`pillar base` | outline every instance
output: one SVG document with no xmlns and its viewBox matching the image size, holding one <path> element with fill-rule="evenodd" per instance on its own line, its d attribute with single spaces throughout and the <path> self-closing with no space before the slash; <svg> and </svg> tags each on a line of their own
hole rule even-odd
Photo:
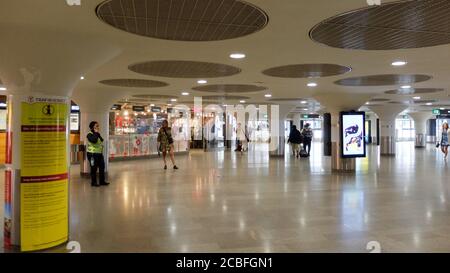
<svg viewBox="0 0 450 273">
<path fill-rule="evenodd" d="M 274 150 L 269 152 L 269 156 L 272 157 L 284 157 L 285 153 L 285 137 L 283 136 L 279 136 L 278 139 L 278 145 L 277 149 Z"/>
<path fill-rule="evenodd" d="M 396 152 L 396 145 L 395 138 L 392 136 L 382 136 L 380 139 L 380 154 L 383 156 L 395 156 Z"/>
<path fill-rule="evenodd" d="M 425 146 L 425 144 L 426 138 L 424 134 L 416 134 L 415 141 L 415 147 L 418 148 L 424 148 Z"/>
<path fill-rule="evenodd" d="M 340 145 L 333 141 L 332 146 L 332 158 L 331 156 L 332 162 L 332 172 L 338 172 L 351 173 L 355 172 L 356 168 L 356 160 L 353 158 L 342 158 L 340 155 Z"/>
</svg>

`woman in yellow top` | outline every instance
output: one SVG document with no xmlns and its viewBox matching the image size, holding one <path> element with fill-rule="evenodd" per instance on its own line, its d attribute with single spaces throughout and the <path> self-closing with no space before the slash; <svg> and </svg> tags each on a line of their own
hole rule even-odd
<svg viewBox="0 0 450 273">
<path fill-rule="evenodd" d="M 178 168 L 175 163 L 174 156 L 174 144 L 173 146 L 174 141 L 172 137 L 171 130 L 172 129 L 168 126 L 168 122 L 169 121 L 165 120 L 162 122 L 162 126 L 159 131 L 157 140 L 159 149 L 162 153 L 163 155 L 164 165 L 164 169 L 167 169 L 166 156 L 167 152 L 169 152 L 171 161 L 172 161 L 173 167 L 174 169 L 178 169 Z"/>
</svg>

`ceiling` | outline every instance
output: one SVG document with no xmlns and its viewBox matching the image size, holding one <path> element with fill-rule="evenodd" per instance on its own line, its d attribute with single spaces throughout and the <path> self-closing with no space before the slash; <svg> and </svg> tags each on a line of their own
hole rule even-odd
<svg viewBox="0 0 450 273">
<path fill-rule="evenodd" d="M 312 99 L 317 95 L 329 95 L 349 94 L 353 96 L 368 95 L 380 99 L 377 104 L 390 105 L 394 102 L 411 101 L 416 94 L 404 94 L 386 91 L 399 89 L 406 75 L 426 75 L 407 83 L 417 90 L 426 89 L 442 89 L 442 91 L 420 93 L 421 100 L 433 100 L 433 106 L 410 103 L 410 109 L 430 109 L 438 105 L 450 105 L 449 89 L 450 85 L 450 45 L 444 44 L 431 47 L 389 50 L 345 49 L 323 41 L 315 41 L 310 38 L 310 31 L 327 20 L 341 14 L 349 14 L 345 20 L 362 20 L 358 15 L 370 13 L 370 23 L 384 22 L 376 19 L 377 9 L 380 14 L 386 14 L 385 7 L 373 7 L 369 9 L 365 0 L 332 1 L 328 0 L 285 0 L 281 1 L 251 0 L 244 2 L 225 0 L 219 9 L 222 0 L 203 0 L 194 5 L 195 0 L 167 0 L 163 1 L 149 0 L 122 1 L 123 7 L 117 6 L 118 1 L 86 0 L 79 6 L 68 6 L 64 0 L 6 0 L 0 2 L 0 37 L 5 38 L 0 45 L 0 78 L 12 93 L 21 83 L 22 68 L 30 69 L 39 80 L 30 81 L 29 90 L 71 96 L 82 108 L 91 111 L 106 109 L 120 100 L 132 99 L 134 95 L 160 95 L 179 98 L 179 101 L 193 101 L 194 96 L 229 95 L 226 88 L 221 89 L 216 86 L 260 86 L 262 90 L 244 89 L 230 94 L 247 97 L 246 103 L 274 102 L 304 113 L 314 112 L 327 107 Z M 336 83 L 374 75 L 401 75 L 381 84 L 340 85 Z M 427 9 L 426 25 L 444 31 L 450 29 L 450 19 L 433 20 L 430 14 L 434 13 L 439 19 L 439 9 Z M 402 12 L 397 15 L 404 18 L 392 18 L 387 22 L 403 28 L 411 26 L 398 23 L 418 14 Z M 165 11 L 154 15 L 142 13 L 142 5 L 162 4 L 152 10 Z M 406 60 L 408 64 L 402 67 L 390 66 L 394 60 Z M 446 5 L 440 0 L 423 0 L 421 4 Z M 245 59 L 230 59 L 230 53 L 246 53 Z M 175 31 L 176 24 L 183 25 L 184 36 Z M 208 80 L 204 87 L 196 82 L 201 79 Z M 167 97 L 153 99 L 167 104 Z M 128 25 L 118 21 L 119 17 L 129 20 Z M 317 87 L 307 87 L 310 82 L 318 83 Z M 383 6 L 397 1 L 384 0 Z M 352 16 L 348 12 L 363 9 Z M 355 32 L 361 39 L 367 34 Z M 326 28 L 320 35 L 327 38 Z M 442 40 L 447 43 L 445 34 L 441 33 Z M 181 92 L 189 92 L 189 96 L 181 96 Z M 308 104 L 301 104 L 302 99 L 308 100 Z M 329 37 L 337 32 L 328 31 Z M 409 21 L 419 24 L 421 20 Z M 188 6 L 180 7 L 185 1 Z M 113 5 L 109 11 L 104 8 Z M 193 15 L 186 20 L 186 14 Z"/>
</svg>

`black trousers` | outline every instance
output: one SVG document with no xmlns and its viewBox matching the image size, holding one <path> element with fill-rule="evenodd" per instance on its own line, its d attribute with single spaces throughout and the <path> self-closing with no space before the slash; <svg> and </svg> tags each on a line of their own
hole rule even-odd
<svg viewBox="0 0 450 273">
<path fill-rule="evenodd" d="M 304 139 L 303 144 L 305 152 L 306 150 L 309 156 L 311 149 L 311 144 L 312 140 L 310 139 Z"/>
<path fill-rule="evenodd" d="M 99 169 L 99 176 L 100 184 L 105 182 L 105 163 L 104 159 L 103 154 L 97 153 L 87 153 L 87 157 L 89 161 L 89 163 L 91 167 L 91 183 L 92 185 L 97 184 L 97 177 L 96 172 L 97 174 L 97 169 Z M 93 159 L 93 163 L 92 165 L 92 161 Z"/>
</svg>

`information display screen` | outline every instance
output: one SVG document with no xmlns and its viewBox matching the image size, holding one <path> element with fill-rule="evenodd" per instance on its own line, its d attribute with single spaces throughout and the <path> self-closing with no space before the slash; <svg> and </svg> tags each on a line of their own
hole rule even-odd
<svg viewBox="0 0 450 273">
<path fill-rule="evenodd" d="M 345 158 L 349 158 L 366 157 L 366 144 L 364 140 L 365 134 L 365 112 L 341 112 L 340 116 L 341 152 L 341 157 Z"/>
<path fill-rule="evenodd" d="M 79 119 L 79 112 L 72 112 L 70 115 L 70 130 L 73 132 L 78 132 L 80 128 Z"/>
</svg>

